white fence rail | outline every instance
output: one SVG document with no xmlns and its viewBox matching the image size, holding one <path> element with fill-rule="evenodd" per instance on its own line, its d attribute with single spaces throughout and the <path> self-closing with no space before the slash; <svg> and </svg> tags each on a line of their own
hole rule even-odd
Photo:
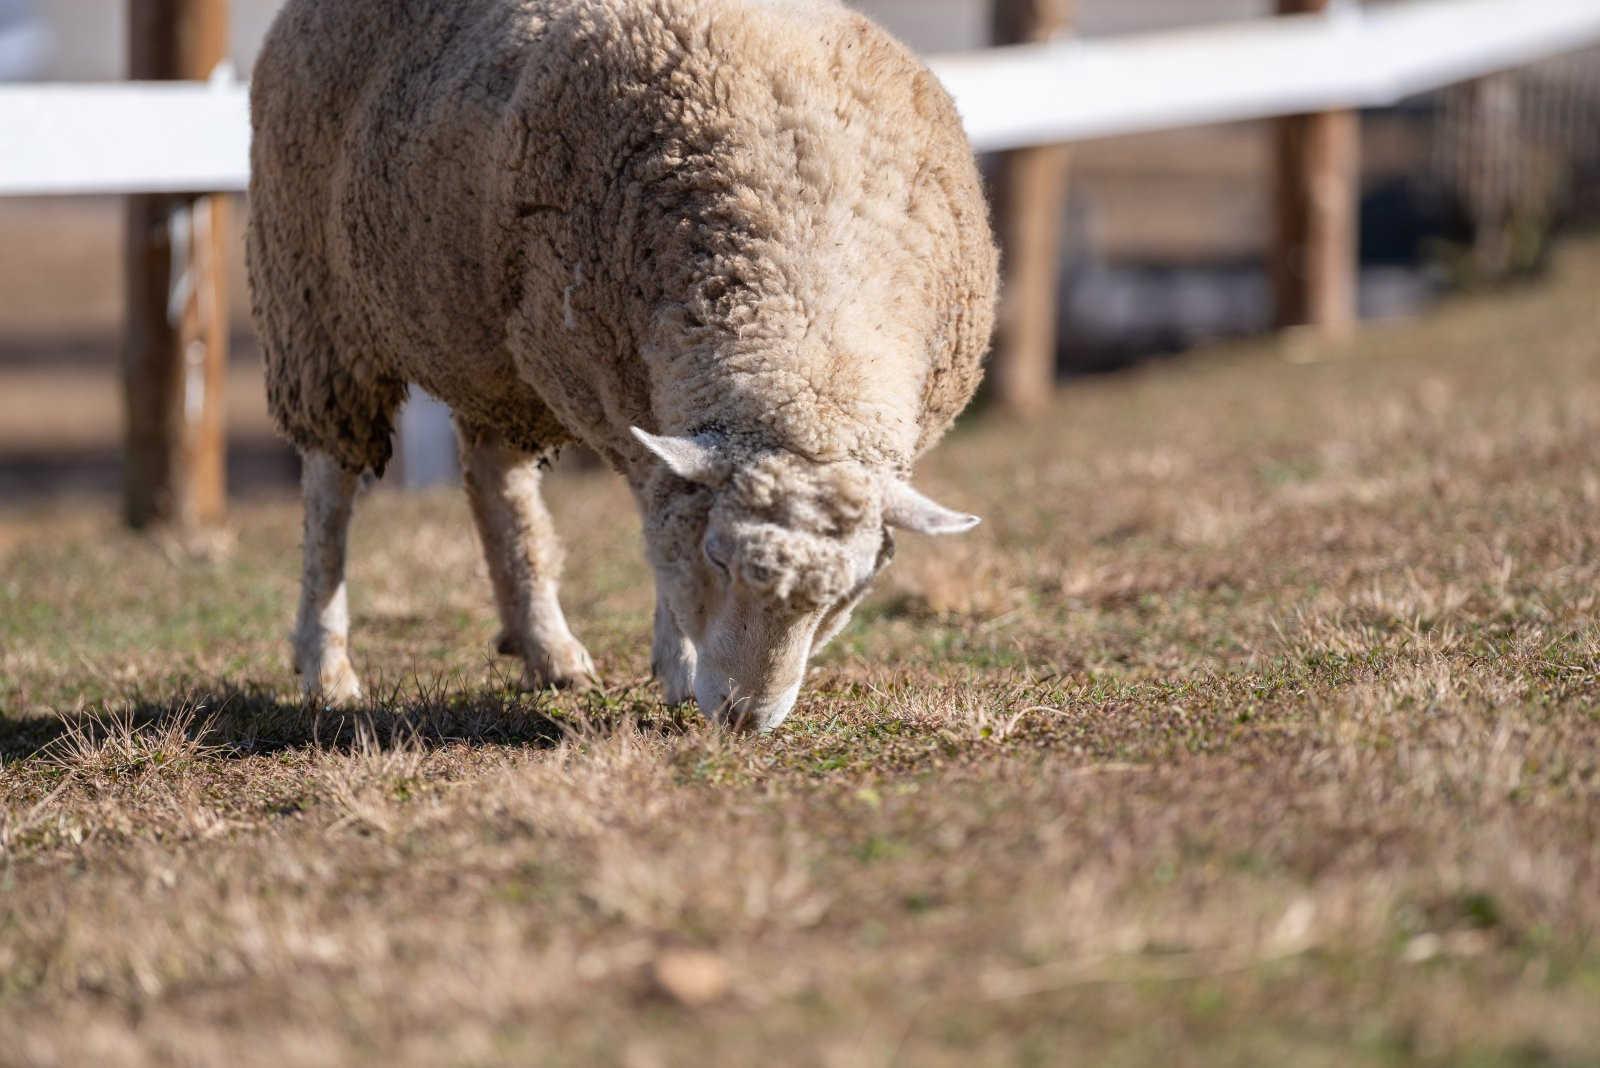
<svg viewBox="0 0 1600 1068">
<path fill-rule="evenodd" d="M 210 83 L 109 83 L 98 85 L 46 85 L 0 86 L 0 143 L 9 146 L 0 153 L 0 195 L 43 195 L 241 191 L 248 185 L 250 136 L 247 91 L 224 70 Z"/>
<path fill-rule="evenodd" d="M 1414 0 L 1382 7 L 1340 6 L 1327 15 L 1280 17 L 1174 33 L 1103 40 L 1075 40 L 937 58 L 933 66 L 957 100 L 977 148 L 989 151 L 1180 127 L 1340 109 L 1389 106 L 1417 94 L 1600 44 L 1600 0 Z"/>
<path fill-rule="evenodd" d="M 1025 46 L 937 57 L 931 63 L 957 100 L 976 146 L 984 151 L 1286 114 L 1392 104 L 1411 95 L 1600 43 L 1600 0 L 1413 0 L 1371 8 L 1347 6 L 1330 15 L 1272 18 L 1179 32 Z M 248 182 L 248 91 L 224 73 L 209 85 L 166 84 L 36 85 L 0 87 L 0 196 L 242 190 Z"/>
</svg>

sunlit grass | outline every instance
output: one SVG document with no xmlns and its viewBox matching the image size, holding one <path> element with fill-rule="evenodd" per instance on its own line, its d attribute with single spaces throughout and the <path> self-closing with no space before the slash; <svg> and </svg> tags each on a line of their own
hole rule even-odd
<svg viewBox="0 0 1600 1068">
<path fill-rule="evenodd" d="M 1600 247 L 1575 251 L 1549 286 L 1461 303 L 1426 323 L 1376 328 L 1345 348 L 1258 344 L 1071 388 L 1037 427 L 968 422 L 921 472 L 928 489 L 989 521 L 965 542 L 903 542 L 900 559 L 855 623 L 817 665 L 792 723 L 771 739 L 729 738 L 659 701 L 647 680 L 651 590 L 627 493 L 605 476 L 560 474 L 550 495 L 570 548 L 565 600 L 608 685 L 583 697 L 516 693 L 514 666 L 489 654 L 496 626 L 465 507 L 453 494 L 371 496 L 357 517 L 352 562 L 355 657 L 373 696 L 359 710 L 326 710 L 297 696 L 285 649 L 297 573 L 298 518 L 291 502 L 239 508 L 229 535 L 194 544 L 121 534 L 107 512 L 76 508 L 7 523 L 0 574 L 0 1060 L 46 1063 L 679 1063 L 1591 1065 L 1600 1047 L 1600 336 Z"/>
</svg>

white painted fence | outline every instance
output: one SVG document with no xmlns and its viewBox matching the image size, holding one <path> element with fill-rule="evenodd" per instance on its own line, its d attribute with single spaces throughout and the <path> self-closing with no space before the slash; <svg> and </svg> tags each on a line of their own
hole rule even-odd
<svg viewBox="0 0 1600 1068">
<path fill-rule="evenodd" d="M 1177 32 L 1103 40 L 1077 40 L 934 58 L 934 68 L 955 97 L 980 152 L 1214 123 L 1334 110 L 1391 106 L 1410 96 L 1600 44 L 1600 0 L 1413 0 L 1379 7 L 1338 4 L 1326 15 L 1279 17 Z"/>
<path fill-rule="evenodd" d="M 1413 0 L 1369 8 L 1346 5 L 1329 15 L 1268 18 L 1185 31 L 997 49 L 932 58 L 931 63 L 957 100 L 975 144 L 982 151 L 1337 108 L 1384 106 L 1415 94 L 1600 43 L 1600 0 Z M 247 90 L 224 72 L 209 85 L 139 84 L 0 86 L 0 195 L 90 194 L 243 189 L 248 181 Z"/>
<path fill-rule="evenodd" d="M 247 91 L 224 66 L 209 83 L 109 83 L 90 85 L 0 85 L 0 196 L 242 191 L 248 184 L 250 136 Z"/>
</svg>

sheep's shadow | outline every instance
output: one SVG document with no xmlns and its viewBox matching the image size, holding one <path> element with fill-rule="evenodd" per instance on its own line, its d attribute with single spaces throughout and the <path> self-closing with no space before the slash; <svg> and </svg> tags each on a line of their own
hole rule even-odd
<svg viewBox="0 0 1600 1068">
<path fill-rule="evenodd" d="M 335 752 L 374 747 L 387 749 L 405 746 L 435 749 L 453 745 L 552 748 L 573 737 L 606 736 L 625 729 L 657 734 L 680 734 L 691 728 L 688 713 L 663 707 L 644 686 L 579 695 L 521 694 L 505 689 L 454 689 L 448 684 L 410 684 L 351 707 L 333 707 L 310 700 L 288 700 L 265 685 L 221 682 L 170 695 L 130 694 L 126 698 L 56 715 L 12 718 L 0 715 L 0 766 L 27 759 L 73 739 L 94 743 L 115 737 L 134 740 L 182 733 L 221 758 L 238 758 L 306 748 Z"/>
</svg>

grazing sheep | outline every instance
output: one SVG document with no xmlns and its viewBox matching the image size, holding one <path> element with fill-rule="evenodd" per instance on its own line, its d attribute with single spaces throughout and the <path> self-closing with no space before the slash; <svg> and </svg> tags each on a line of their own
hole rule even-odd
<svg viewBox="0 0 1600 1068">
<path fill-rule="evenodd" d="M 694 697 L 714 721 L 770 730 L 792 709 L 810 656 L 837 633 L 891 553 L 891 528 L 950 535 L 978 523 L 922 497 L 908 482 L 913 462 L 939 439 L 976 390 L 993 320 L 997 261 L 973 156 L 949 96 L 903 45 L 830 0 L 289 0 L 275 24 L 254 76 L 251 270 L 274 418 L 305 455 L 305 568 L 294 654 L 307 691 L 338 701 L 360 695 L 346 645 L 345 538 L 359 477 L 388 463 L 393 416 L 411 382 L 442 398 L 455 412 L 467 487 L 503 622 L 502 652 L 523 657 L 529 687 L 592 685 L 594 664 L 567 626 L 556 596 L 560 552 L 540 495 L 541 461 L 567 442 L 583 442 L 623 474 L 637 496 L 658 588 L 653 667 L 672 703 Z"/>
</svg>

